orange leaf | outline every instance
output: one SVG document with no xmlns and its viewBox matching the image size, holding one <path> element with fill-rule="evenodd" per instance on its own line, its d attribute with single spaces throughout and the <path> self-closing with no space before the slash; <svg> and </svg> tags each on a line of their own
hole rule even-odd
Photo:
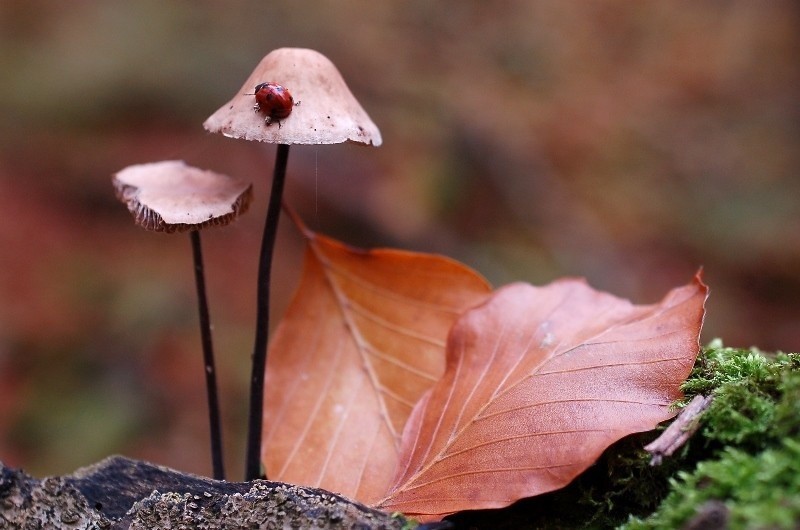
<svg viewBox="0 0 800 530">
<path fill-rule="evenodd" d="M 669 406 L 680 395 L 679 386 L 688 375 L 697 355 L 707 289 L 698 276 L 692 284 L 671 291 L 658 305 L 640 306 L 592 289 L 580 280 L 567 279 L 539 288 L 517 283 L 498 290 L 487 303 L 466 313 L 455 325 L 448 339 L 447 372 L 414 409 L 403 434 L 400 466 L 387 496 L 374 505 L 383 510 L 400 511 L 429 521 L 457 511 L 505 506 L 519 499 L 561 488 L 595 461 L 607 446 L 631 433 L 649 430 L 674 415 Z"/>
<path fill-rule="evenodd" d="M 262 459 L 271 479 L 328 489 L 368 503 L 386 493 L 396 466 L 402 429 L 415 403 L 444 373 L 446 335 L 460 314 L 487 299 L 491 289 L 483 278 L 466 267 L 448 258 L 395 250 L 357 250 L 310 231 L 295 219 L 308 241 L 301 284 L 270 345 L 265 383 Z"/>
</svg>

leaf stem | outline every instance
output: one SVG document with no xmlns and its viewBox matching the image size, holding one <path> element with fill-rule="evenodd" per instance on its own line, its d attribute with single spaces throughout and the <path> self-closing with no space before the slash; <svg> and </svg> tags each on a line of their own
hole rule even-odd
<svg viewBox="0 0 800 530">
<path fill-rule="evenodd" d="M 262 241 L 258 273 L 256 332 L 252 363 L 250 394 L 250 406 L 245 469 L 245 480 L 249 481 L 260 477 L 260 451 L 262 431 L 264 382 L 267 354 L 269 318 L 270 280 L 272 259 L 281 207 L 282 197 L 289 151 L 289 145 L 278 144 L 271 193 Z"/>
<path fill-rule="evenodd" d="M 213 475 L 215 479 L 224 480 L 225 476 L 224 468 L 222 442 L 221 426 L 211 328 L 205 284 L 201 240 L 199 230 L 192 230 L 190 233 L 194 264 L 196 288 L 198 299 L 199 316 L 208 404 Z"/>
</svg>

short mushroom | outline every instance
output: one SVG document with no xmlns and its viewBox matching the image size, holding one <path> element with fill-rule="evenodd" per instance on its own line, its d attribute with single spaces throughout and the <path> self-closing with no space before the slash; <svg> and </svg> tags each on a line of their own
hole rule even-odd
<svg viewBox="0 0 800 530">
<path fill-rule="evenodd" d="M 283 48 L 273 51 L 265 56 L 234 97 L 205 121 L 204 126 L 209 132 L 217 132 L 229 137 L 278 144 L 271 192 L 262 242 L 258 277 L 256 333 L 252 364 L 250 406 L 245 475 L 247 481 L 260 476 L 260 451 L 263 415 L 263 392 L 268 338 L 270 270 L 281 205 L 289 148 L 290 144 L 331 144 L 349 142 L 377 146 L 382 143 L 380 132 L 350 91 L 339 72 L 330 60 L 318 52 L 309 49 Z M 260 96 L 268 86 L 278 86 L 292 95 L 291 105 L 275 116 L 269 114 L 271 109 L 261 105 Z"/>
<path fill-rule="evenodd" d="M 189 231 L 192 245 L 207 390 L 211 441 L 212 463 L 214 478 L 224 479 L 224 470 L 219 406 L 209 313 L 205 285 L 201 243 L 199 230 L 205 227 L 225 225 L 231 222 L 248 208 L 252 195 L 252 185 L 224 175 L 191 167 L 180 161 L 165 161 L 130 166 L 113 175 L 113 184 L 118 198 L 127 205 L 137 224 L 148 230 L 171 233 Z"/>
</svg>

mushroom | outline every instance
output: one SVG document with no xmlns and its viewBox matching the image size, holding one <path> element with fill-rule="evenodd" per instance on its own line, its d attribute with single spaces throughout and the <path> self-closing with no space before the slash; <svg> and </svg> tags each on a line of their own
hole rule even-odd
<svg viewBox="0 0 800 530">
<path fill-rule="evenodd" d="M 138 225 L 148 230 L 170 233 L 189 231 L 192 246 L 208 400 L 213 475 L 217 479 L 224 479 L 224 470 L 220 418 L 210 321 L 205 285 L 200 230 L 205 227 L 226 225 L 234 220 L 248 208 L 252 195 L 252 185 L 225 175 L 188 166 L 182 161 L 165 161 L 130 166 L 113 175 L 113 183 L 118 199 L 125 203 Z"/>
<path fill-rule="evenodd" d="M 270 271 L 284 184 L 289 148 L 291 144 L 329 144 L 349 142 L 377 146 L 382 143 L 380 132 L 352 94 L 334 64 L 320 53 L 309 49 L 283 48 L 273 51 L 265 56 L 234 97 L 205 121 L 204 126 L 209 132 L 217 132 L 229 137 L 278 144 L 270 198 L 261 249 L 258 277 L 256 334 L 252 362 L 250 405 L 245 476 L 245 480 L 252 480 L 260 476 L 260 450 L 262 429 L 264 373 L 266 366 L 269 315 Z M 275 85 L 291 94 L 290 105 L 273 116 L 270 108 L 262 105 L 263 90 Z"/>
</svg>

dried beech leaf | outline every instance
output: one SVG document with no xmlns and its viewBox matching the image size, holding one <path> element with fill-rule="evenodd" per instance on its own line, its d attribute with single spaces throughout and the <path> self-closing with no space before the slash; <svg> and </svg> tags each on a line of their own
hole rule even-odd
<svg viewBox="0 0 800 530">
<path fill-rule="evenodd" d="M 674 415 L 669 404 L 680 396 L 679 386 L 687 377 L 697 355 L 707 289 L 697 277 L 692 284 L 673 290 L 657 305 L 640 306 L 592 289 L 580 280 L 562 280 L 541 288 L 518 283 L 499 290 L 487 303 L 466 313 L 455 325 L 449 338 L 446 374 L 416 406 L 403 433 L 400 467 L 387 497 L 374 504 L 382 510 L 401 511 L 428 521 L 460 510 L 502 507 L 522 498 L 561 488 L 596 460 L 607 446 L 631 433 L 649 430 Z"/>
<path fill-rule="evenodd" d="M 415 403 L 444 373 L 446 336 L 455 321 L 466 310 L 486 300 L 491 289 L 481 276 L 459 263 L 443 257 L 393 250 L 360 251 L 302 228 L 308 243 L 300 286 L 270 345 L 266 375 L 262 460 L 271 479 L 333 490 L 364 502 L 373 501 L 386 493 L 396 467 L 401 431 Z"/>
</svg>

